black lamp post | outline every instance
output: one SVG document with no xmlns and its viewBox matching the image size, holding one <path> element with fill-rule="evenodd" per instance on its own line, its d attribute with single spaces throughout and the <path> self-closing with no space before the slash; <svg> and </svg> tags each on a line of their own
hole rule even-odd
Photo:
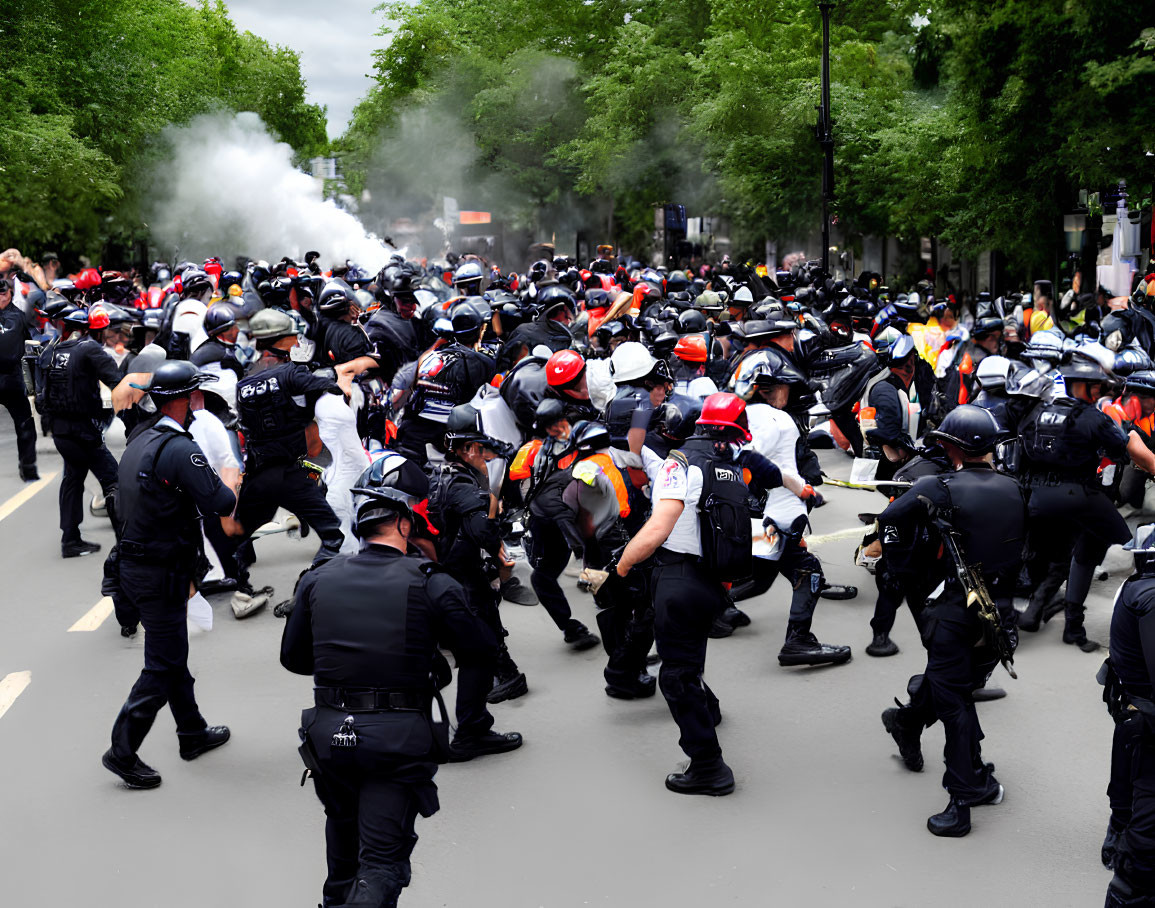
<svg viewBox="0 0 1155 908">
<path fill-rule="evenodd" d="M 822 268 L 825 275 L 830 276 L 829 250 L 830 246 L 829 230 L 830 226 L 829 205 L 834 196 L 833 150 L 834 145 L 830 107 L 830 77 L 829 56 L 830 12 L 834 5 L 833 0 L 821 0 L 818 4 L 822 18 L 822 32 L 821 100 L 816 134 L 824 155 L 822 181 Z"/>
</svg>

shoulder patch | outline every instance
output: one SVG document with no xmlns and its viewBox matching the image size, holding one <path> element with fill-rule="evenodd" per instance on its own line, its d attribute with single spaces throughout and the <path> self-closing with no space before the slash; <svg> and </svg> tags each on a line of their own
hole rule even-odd
<svg viewBox="0 0 1155 908">
<path fill-rule="evenodd" d="M 207 468 L 209 465 L 207 460 L 203 454 L 199 452 L 195 452 L 190 455 L 190 461 L 195 467 L 202 468 Z"/>
</svg>

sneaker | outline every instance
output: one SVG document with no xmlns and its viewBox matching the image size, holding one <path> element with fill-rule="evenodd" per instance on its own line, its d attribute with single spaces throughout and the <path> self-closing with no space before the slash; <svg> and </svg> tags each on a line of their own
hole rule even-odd
<svg viewBox="0 0 1155 908">
<path fill-rule="evenodd" d="M 150 789 L 158 787 L 162 780 L 160 774 L 141 760 L 135 753 L 129 761 L 116 757 L 111 748 L 102 755 L 102 765 L 111 772 L 120 777 L 127 787 L 131 789 Z"/>
<path fill-rule="evenodd" d="M 273 587 L 265 587 L 259 590 L 254 590 L 250 587 L 247 591 L 239 589 L 233 594 L 230 604 L 236 619 L 243 619 L 249 617 L 268 604 L 270 596 L 273 591 Z"/>
<path fill-rule="evenodd" d="M 79 542 L 66 544 L 62 544 L 62 557 L 67 558 L 82 557 L 101 551 L 101 545 L 97 543 L 81 540 Z"/>
<path fill-rule="evenodd" d="M 528 687 L 525 674 L 520 672 L 503 680 L 498 680 L 486 698 L 489 704 L 496 704 L 507 700 L 516 699 L 528 693 Z"/>
</svg>

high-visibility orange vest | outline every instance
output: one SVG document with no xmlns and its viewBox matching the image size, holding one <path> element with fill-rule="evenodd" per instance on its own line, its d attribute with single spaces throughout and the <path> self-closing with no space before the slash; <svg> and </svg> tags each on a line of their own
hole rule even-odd
<svg viewBox="0 0 1155 908">
<path fill-rule="evenodd" d="M 630 514 L 631 510 L 629 502 L 629 490 L 624 476 L 609 454 L 603 453 L 596 453 L 583 458 L 581 462 L 590 462 L 596 464 L 609 479 L 614 488 L 619 508 L 619 513 L 622 518 L 627 518 Z"/>
<path fill-rule="evenodd" d="M 510 467 L 510 479 L 517 481 L 530 479 L 535 459 L 543 444 L 542 439 L 534 439 L 520 447 Z"/>
</svg>

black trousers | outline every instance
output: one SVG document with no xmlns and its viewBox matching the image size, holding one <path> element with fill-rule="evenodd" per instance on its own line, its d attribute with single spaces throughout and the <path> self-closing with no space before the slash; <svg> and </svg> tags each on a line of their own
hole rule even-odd
<svg viewBox="0 0 1155 908">
<path fill-rule="evenodd" d="M 195 734 L 207 728 L 193 693 L 194 680 L 188 668 L 187 603 L 192 571 L 174 570 L 169 565 L 148 563 L 122 557 L 120 561 L 120 580 L 122 593 L 130 607 L 136 610 L 144 630 L 144 667 L 115 721 L 112 732 L 112 750 L 117 757 L 127 759 L 137 752 L 160 710 L 167 704 L 174 717 L 178 734 Z"/>
<path fill-rule="evenodd" d="M 530 514 L 528 521 L 530 544 L 527 555 L 532 568 L 531 585 L 545 609 L 558 628 L 564 632 L 572 618 L 572 612 L 567 599 L 558 581 L 570 558 L 571 552 L 564 535 L 555 523 Z"/>
<path fill-rule="evenodd" d="M 870 623 L 873 634 L 889 634 L 894 625 L 898 611 L 905 598 L 916 624 L 921 632 L 921 612 L 934 583 L 926 574 L 920 575 L 899 572 L 889 565 L 885 551 L 878 564 L 874 579 L 878 593 L 873 616 Z"/>
<path fill-rule="evenodd" d="M 246 475 L 241 488 L 236 516 L 244 528 L 245 536 L 232 541 L 234 553 L 261 526 L 271 520 L 279 507 L 284 507 L 318 534 L 322 543 L 314 558 L 314 563 L 330 559 L 339 553 L 344 536 L 337 518 L 318 483 L 302 468 L 296 464 L 272 463 L 257 467 Z"/>
<path fill-rule="evenodd" d="M 1111 770 L 1107 793 L 1111 810 L 1111 827 L 1121 831 L 1130 823 L 1133 809 L 1133 797 L 1132 774 L 1143 733 L 1143 719 L 1136 711 L 1128 711 L 1123 721 L 1116 720 L 1112 741 Z"/>
<path fill-rule="evenodd" d="M 652 575 L 655 618 L 654 626 L 657 651 L 662 660 L 659 675 L 659 686 L 680 732 L 679 745 L 692 761 L 706 762 L 721 758 L 721 749 L 714 726 L 720 718 L 719 701 L 703 679 L 709 631 L 715 617 L 725 608 L 727 601 L 722 585 L 708 576 L 693 559 L 655 565 Z"/>
<path fill-rule="evenodd" d="M 0 379 L 0 404 L 7 409 L 14 425 L 17 442 L 19 465 L 29 467 L 36 464 L 36 428 L 28 398 L 22 384 L 18 387 L 5 387 L 2 376 Z"/>
<path fill-rule="evenodd" d="M 786 575 L 793 588 L 789 618 L 790 623 L 811 623 L 817 604 L 824 577 L 820 560 L 800 544 L 798 537 L 786 536 L 782 557 L 775 561 L 759 558 L 753 559 L 753 575 L 751 579 L 735 585 L 732 591 L 733 601 L 741 601 L 759 596 L 767 592 L 779 575 Z"/>
<path fill-rule="evenodd" d="M 916 716 L 926 728 L 940 720 L 945 731 L 943 788 L 966 805 L 982 796 L 990 787 L 990 775 L 985 768 L 981 755 L 982 733 L 972 695 L 973 691 L 981 686 L 999 661 L 988 648 L 974 646 L 981 633 L 980 620 L 974 612 L 948 599 L 924 614 L 927 649 L 927 665 L 923 675 L 913 677 L 908 686 Z"/>
<path fill-rule="evenodd" d="M 398 427 L 398 435 L 396 445 L 397 451 L 424 468 L 427 464 L 429 459 L 427 444 L 431 444 L 438 450 L 443 450 L 445 424 L 415 416 L 405 417 Z"/>
<path fill-rule="evenodd" d="M 864 449 L 864 441 L 859 424 L 855 415 L 850 407 L 846 407 L 831 412 L 831 420 L 848 440 L 852 451 L 856 457 L 861 457 Z"/>
<path fill-rule="evenodd" d="M 1155 730 L 1151 726 L 1151 721 L 1137 715 L 1127 723 L 1138 723 L 1138 730 L 1132 729 L 1130 736 L 1130 785 L 1131 813 L 1119 845 L 1119 856 L 1116 872 L 1141 894 L 1155 900 Z"/>
<path fill-rule="evenodd" d="M 95 475 L 106 498 L 116 490 L 118 479 L 118 464 L 99 434 L 55 434 L 58 430 L 54 422 L 54 443 L 64 462 L 64 470 L 59 492 L 60 524 L 63 545 L 79 543 L 81 539 L 80 530 L 84 507 L 84 484 L 89 471 Z"/>
<path fill-rule="evenodd" d="M 638 567 L 620 584 L 608 584 L 602 587 L 595 596 L 597 624 L 608 659 L 603 675 L 610 685 L 632 685 L 646 669 L 648 653 L 654 641 L 654 612 L 650 590 L 650 578 L 646 569 Z M 606 564 L 606 557 L 601 557 L 592 564 Z M 591 547 L 587 547 L 586 557 L 591 558 Z"/>
</svg>

